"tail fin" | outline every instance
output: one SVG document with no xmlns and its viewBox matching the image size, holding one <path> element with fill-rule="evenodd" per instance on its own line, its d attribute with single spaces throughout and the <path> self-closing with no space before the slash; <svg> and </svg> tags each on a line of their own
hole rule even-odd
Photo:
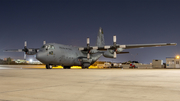
<svg viewBox="0 0 180 101">
<path fill-rule="evenodd" d="M 104 37 L 103 30 L 100 26 L 99 31 L 97 38 L 97 46 L 99 47 L 103 47 L 105 44 Z"/>
</svg>

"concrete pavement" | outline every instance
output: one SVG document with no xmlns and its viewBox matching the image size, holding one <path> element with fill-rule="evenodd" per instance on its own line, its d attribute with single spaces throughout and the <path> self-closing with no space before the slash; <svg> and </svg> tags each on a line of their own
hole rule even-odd
<svg viewBox="0 0 180 101">
<path fill-rule="evenodd" d="M 149 69 L 145 70 L 133 69 L 84 69 L 86 70 L 78 69 L 65 70 L 61 69 L 53 69 L 49 70 L 43 69 L 0 69 L 0 101 L 180 101 L 180 69 Z"/>
</svg>

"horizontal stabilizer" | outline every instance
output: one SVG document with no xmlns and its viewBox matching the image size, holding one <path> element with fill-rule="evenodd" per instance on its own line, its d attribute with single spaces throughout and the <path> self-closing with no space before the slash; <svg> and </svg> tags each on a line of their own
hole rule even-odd
<svg viewBox="0 0 180 101">
<path fill-rule="evenodd" d="M 138 48 L 150 47 L 154 47 L 167 46 L 176 46 L 178 44 L 176 43 L 155 43 L 153 44 L 135 44 L 129 45 L 125 45 L 126 48 L 125 49 Z"/>
</svg>

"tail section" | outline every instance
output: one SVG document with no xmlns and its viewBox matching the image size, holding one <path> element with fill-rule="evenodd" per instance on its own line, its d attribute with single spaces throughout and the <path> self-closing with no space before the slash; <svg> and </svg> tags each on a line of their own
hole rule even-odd
<svg viewBox="0 0 180 101">
<path fill-rule="evenodd" d="M 103 30 L 100 26 L 99 31 L 97 38 L 97 46 L 99 47 L 103 47 L 105 44 L 104 37 Z"/>
</svg>

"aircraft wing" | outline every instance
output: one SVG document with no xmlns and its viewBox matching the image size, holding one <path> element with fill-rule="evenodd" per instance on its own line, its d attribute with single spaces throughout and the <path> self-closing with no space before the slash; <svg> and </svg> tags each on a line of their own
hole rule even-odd
<svg viewBox="0 0 180 101">
<path fill-rule="evenodd" d="M 152 47 L 156 47 L 165 46 L 174 46 L 178 44 L 175 43 L 156 43 L 152 44 L 137 44 L 125 45 L 124 49 L 128 49 L 137 48 Z"/>
<path fill-rule="evenodd" d="M 23 52 L 23 49 L 6 49 L 8 50 L 4 50 L 4 52 Z"/>
<path fill-rule="evenodd" d="M 38 51 L 40 49 L 38 48 L 28 48 L 27 50 L 25 49 L 9 49 L 3 51 L 5 52 L 29 52 Z"/>
<path fill-rule="evenodd" d="M 90 49 L 95 49 L 103 51 L 104 50 L 111 49 L 115 49 L 120 48 L 125 49 L 140 48 L 149 47 L 153 47 L 168 46 L 174 46 L 178 44 L 174 43 L 155 43 L 153 44 L 137 44 L 123 45 L 118 45 L 118 44 L 115 46 L 111 45 L 103 46 L 105 47 L 92 46 L 88 48 L 86 47 L 79 47 L 79 50 L 86 51 L 88 51 Z"/>
</svg>

